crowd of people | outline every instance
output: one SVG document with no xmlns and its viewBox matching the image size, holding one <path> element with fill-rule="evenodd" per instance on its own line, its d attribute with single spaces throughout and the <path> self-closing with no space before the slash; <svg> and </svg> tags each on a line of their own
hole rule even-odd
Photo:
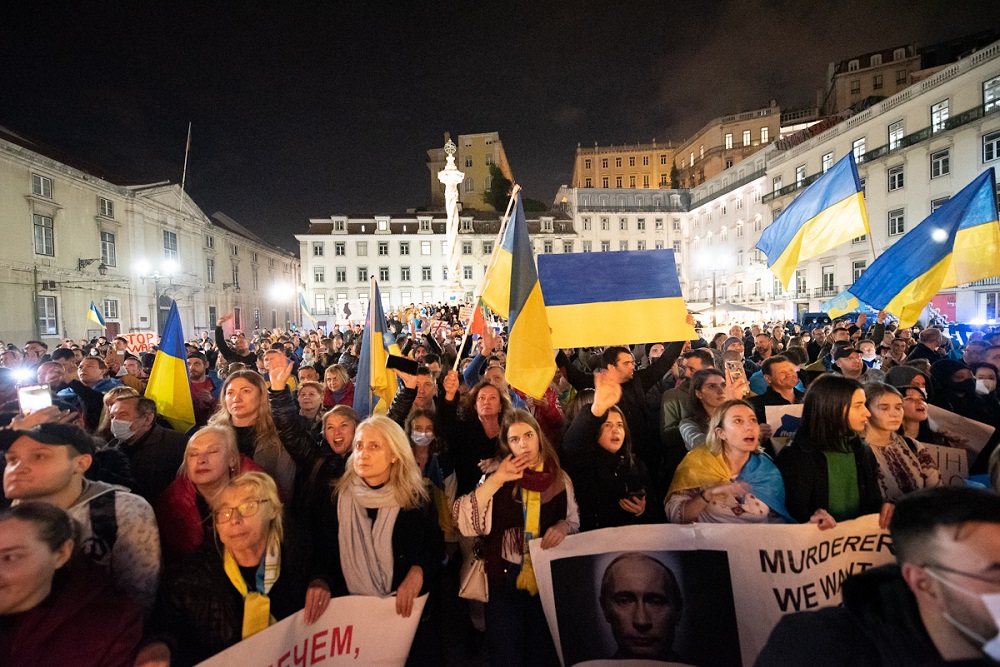
<svg viewBox="0 0 1000 667">
<path fill-rule="evenodd" d="M 738 326 L 697 340 L 554 351 L 557 371 L 543 397 L 530 397 L 507 383 L 506 334 L 488 325 L 481 337 L 466 336 L 456 308 L 429 305 L 390 317 L 387 328 L 402 354 L 417 362 L 416 373 L 396 372 L 399 387 L 391 403 L 362 416 L 353 409 L 363 334 L 361 325 L 328 331 L 224 333 L 231 316 L 185 346 L 197 426 L 188 433 L 176 432 L 145 393 L 156 350 L 135 354 L 124 338 L 0 345 L 0 446 L 5 460 L 0 503 L 0 665 L 194 665 L 300 611 L 312 624 L 338 595 L 394 596 L 396 613 L 409 618 L 419 595 L 431 594 L 419 617 L 408 665 L 446 665 L 446 644 L 460 643 L 468 655 L 498 665 L 551 665 L 559 663 L 543 612 L 528 543 L 538 537 L 543 549 L 557 548 L 569 534 L 611 527 L 665 523 L 803 523 L 822 530 L 872 512 L 893 533 L 899 564 L 864 575 L 911 612 L 906 623 L 924 623 L 921 664 L 1000 657 L 994 617 L 1000 586 L 1000 455 L 996 447 L 1000 422 L 1000 332 L 977 332 L 960 342 L 937 328 L 898 329 L 884 315 L 804 329 L 791 322 Z M 849 643 L 846 626 L 865 622 L 842 610 L 780 623 L 758 664 L 830 664 L 832 636 Z M 993 427 L 994 437 L 967 461 L 977 489 L 951 488 L 925 445 L 968 446 L 928 417 L 928 404 Z M 461 600 L 463 624 L 445 623 L 443 610 L 478 560 L 487 575 L 489 601 Z M 767 407 L 802 404 L 801 423 L 788 441 L 767 424 Z M 871 631 L 872 648 L 853 643 L 857 664 L 897 664 Z M 50 407 L 22 411 L 17 388 L 43 384 Z M 978 561 L 961 556 L 963 526 L 973 526 Z M 858 585 L 845 585 L 845 600 L 872 605 Z M 666 660 L 653 642 L 629 657 Z"/>
</svg>

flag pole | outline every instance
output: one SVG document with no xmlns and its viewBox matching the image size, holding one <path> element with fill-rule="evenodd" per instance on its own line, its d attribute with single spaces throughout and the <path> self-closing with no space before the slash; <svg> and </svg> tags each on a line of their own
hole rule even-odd
<svg viewBox="0 0 1000 667">
<path fill-rule="evenodd" d="M 184 161 L 182 176 L 181 189 L 182 195 L 185 190 L 186 178 L 186 173 L 191 142 L 191 131 L 192 123 L 189 121 Z"/>
<path fill-rule="evenodd" d="M 373 351 L 373 338 L 375 323 L 374 303 L 375 305 L 376 280 L 373 274 L 370 280 L 370 292 L 368 314 L 368 318 L 366 318 L 366 330 L 370 325 L 371 329 L 367 331 L 363 331 L 363 337 L 366 333 L 369 337 L 368 389 L 369 395 L 369 416 L 374 415 L 374 399 L 375 395 L 373 382 L 374 378 Z"/>
<path fill-rule="evenodd" d="M 490 259 L 487 266 L 492 266 L 500 247 L 502 238 L 508 224 L 517 193 L 522 189 L 518 184 L 514 184 L 512 188 L 511 195 L 505 215 L 501 220 L 500 228 L 494 242 Z M 482 290 L 488 273 L 483 276 L 480 282 L 478 290 L 477 298 L 481 298 L 482 294 Z"/>
</svg>

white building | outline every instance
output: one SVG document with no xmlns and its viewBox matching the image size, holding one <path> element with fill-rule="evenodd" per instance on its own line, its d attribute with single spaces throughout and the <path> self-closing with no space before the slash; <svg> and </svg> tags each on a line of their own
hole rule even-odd
<svg viewBox="0 0 1000 667">
<path fill-rule="evenodd" d="M 99 336 L 100 328 L 86 318 L 92 300 L 103 312 L 110 334 L 157 330 L 156 296 L 160 297 L 160 320 L 165 319 L 172 298 L 177 302 L 185 334 L 191 338 L 200 330 L 212 328 L 220 314 L 235 311 L 244 330 L 300 322 L 295 287 L 299 282 L 298 261 L 292 254 L 269 245 L 224 215 L 206 216 L 176 184 L 120 185 L 90 167 L 72 165 L 56 152 L 0 127 L 0 225 L 6 241 L 0 249 L 0 279 L 3 283 L 4 322 L 0 323 L 0 340 L 20 344 L 31 338 L 46 340 Z"/>
</svg>

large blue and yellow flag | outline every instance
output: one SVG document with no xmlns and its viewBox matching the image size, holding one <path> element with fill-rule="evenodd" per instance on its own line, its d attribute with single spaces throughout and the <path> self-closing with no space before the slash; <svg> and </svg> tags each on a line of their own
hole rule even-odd
<svg viewBox="0 0 1000 667">
<path fill-rule="evenodd" d="M 669 341 L 691 340 L 697 337 L 692 327 L 686 323 L 687 310 L 678 279 L 673 250 L 650 250 L 644 251 L 556 254 L 539 255 L 539 275 L 554 347 L 560 348 L 587 347 Z"/>
<path fill-rule="evenodd" d="M 91 301 L 87 316 L 88 319 L 98 325 L 103 329 L 106 329 L 106 323 L 104 318 L 93 301 Z"/>
<path fill-rule="evenodd" d="M 144 395 L 155 401 L 158 413 L 167 419 L 178 432 L 185 433 L 195 425 L 193 402 L 187 365 L 187 356 L 179 313 L 175 300 L 171 306 Z"/>
<path fill-rule="evenodd" d="M 1000 225 L 997 214 L 995 173 L 992 167 L 982 174 L 884 252 L 861 276 L 849 290 L 857 298 L 877 309 L 883 309 L 900 318 L 900 328 L 914 326 L 926 304 L 942 289 L 1000 275 Z"/>
<path fill-rule="evenodd" d="M 770 270 L 789 289 L 797 266 L 801 262 L 817 256 L 854 238 L 870 233 L 864 198 L 853 153 L 849 153 L 809 186 L 764 230 L 756 247 L 766 255 Z"/>
<path fill-rule="evenodd" d="M 550 330 L 520 194 L 518 191 L 513 213 L 506 227 L 501 244 L 494 254 L 488 270 L 481 299 L 495 312 L 508 320 L 508 340 L 506 377 L 509 384 L 535 398 L 542 398 L 555 373 L 554 350 L 551 340 Z"/>
<path fill-rule="evenodd" d="M 372 284 L 362 341 L 362 346 L 358 366 L 353 406 L 356 413 L 363 419 L 373 414 L 386 414 L 394 396 L 398 385 L 396 377 L 392 370 L 385 368 L 390 349 L 396 354 L 400 354 L 394 342 L 389 346 L 385 317 L 377 283 L 372 277 Z"/>
</svg>

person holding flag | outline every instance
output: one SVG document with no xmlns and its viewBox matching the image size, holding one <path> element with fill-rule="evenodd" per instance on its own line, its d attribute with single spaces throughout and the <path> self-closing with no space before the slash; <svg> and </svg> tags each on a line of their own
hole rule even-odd
<svg viewBox="0 0 1000 667">
<path fill-rule="evenodd" d="M 356 379 L 353 407 L 360 419 L 364 419 L 373 414 L 386 414 L 396 392 L 397 386 L 396 376 L 391 369 L 386 369 L 386 362 L 392 348 L 396 356 L 400 354 L 394 340 L 390 345 L 388 331 L 377 281 L 372 277 L 368 311 L 362 336 L 362 342 Z"/>
</svg>

